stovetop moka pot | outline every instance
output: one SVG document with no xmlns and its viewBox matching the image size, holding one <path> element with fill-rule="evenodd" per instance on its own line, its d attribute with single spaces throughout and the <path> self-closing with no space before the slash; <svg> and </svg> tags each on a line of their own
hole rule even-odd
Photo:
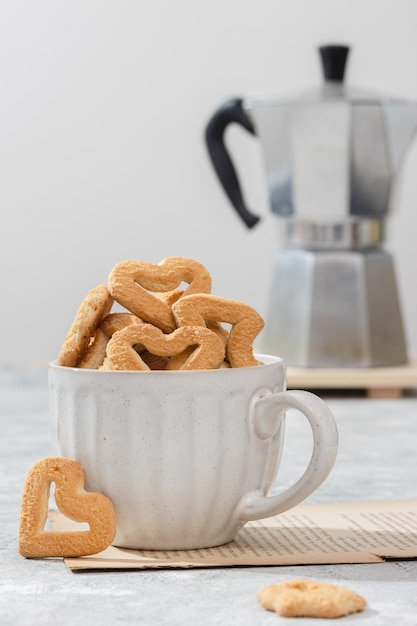
<svg viewBox="0 0 417 626">
<path fill-rule="evenodd" d="M 345 86 L 344 77 L 349 48 L 340 44 L 319 47 L 324 79 L 321 87 L 295 99 L 281 99 L 262 96 L 250 96 L 228 100 L 213 115 L 206 126 L 206 143 L 213 166 L 226 193 L 237 212 L 248 227 L 253 227 L 260 219 L 246 205 L 234 164 L 224 142 L 224 135 L 230 124 L 236 123 L 259 138 L 263 154 L 271 210 L 283 220 L 284 242 L 275 259 L 269 313 L 264 333 L 265 349 L 278 353 L 291 365 L 318 367 L 394 365 L 407 362 L 407 352 L 392 258 L 382 247 L 385 236 L 386 219 L 391 210 L 392 190 L 404 156 L 417 128 L 417 105 L 400 99 L 384 98 Z"/>
</svg>

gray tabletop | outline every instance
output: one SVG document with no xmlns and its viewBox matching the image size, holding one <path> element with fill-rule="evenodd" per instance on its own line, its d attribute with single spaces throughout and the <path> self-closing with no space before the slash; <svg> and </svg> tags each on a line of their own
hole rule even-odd
<svg viewBox="0 0 417 626">
<path fill-rule="evenodd" d="M 193 624 L 254 626 L 294 623 L 294 619 L 280 617 L 263 609 L 256 599 L 256 592 L 267 585 L 291 578 L 309 578 L 326 582 L 336 582 L 355 590 L 366 598 L 368 605 L 364 612 L 341 619 L 343 624 L 360 623 L 378 626 L 397 624 L 404 626 L 417 626 L 417 560 L 393 561 L 377 564 L 169 570 L 73 573 L 60 560 L 26 560 L 17 553 L 17 539 L 20 499 L 27 471 L 38 460 L 53 453 L 50 448 L 47 371 L 0 371 L 0 415 L 2 434 L 0 441 L 1 487 L 0 497 L 2 528 L 0 568 L 0 622 L 3 626 L 88 624 Z M 343 397 L 332 394 L 323 396 L 336 417 L 340 438 L 339 454 L 332 474 L 308 502 L 320 503 L 411 498 L 417 497 L 417 395 L 411 393 L 400 399 L 369 400 L 361 395 L 347 393 Z M 287 445 L 275 489 L 291 485 L 304 468 L 310 445 L 308 427 L 295 412 L 287 419 Z M 302 625 L 330 623 L 326 620 L 303 618 Z"/>
</svg>

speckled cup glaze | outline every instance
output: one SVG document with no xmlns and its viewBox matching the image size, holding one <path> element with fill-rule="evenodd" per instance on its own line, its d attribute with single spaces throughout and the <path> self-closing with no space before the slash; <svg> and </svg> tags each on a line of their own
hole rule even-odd
<svg viewBox="0 0 417 626">
<path fill-rule="evenodd" d="M 136 549 L 193 549 L 216 546 L 230 541 L 247 521 L 269 517 L 290 509 L 315 491 L 332 470 L 337 450 L 337 430 L 332 414 L 323 401 L 313 394 L 300 391 L 285 391 L 285 364 L 279 357 L 256 355 L 262 364 L 254 367 L 198 371 L 108 371 L 67 368 L 51 363 L 49 370 L 50 396 L 55 453 L 78 460 L 86 472 L 86 489 L 109 495 L 115 507 L 117 520 L 116 546 Z M 284 415 L 288 408 L 298 409 L 306 416 L 313 432 L 313 452 L 305 472 L 292 487 L 277 495 L 267 496 L 278 470 L 284 439 Z"/>
</svg>

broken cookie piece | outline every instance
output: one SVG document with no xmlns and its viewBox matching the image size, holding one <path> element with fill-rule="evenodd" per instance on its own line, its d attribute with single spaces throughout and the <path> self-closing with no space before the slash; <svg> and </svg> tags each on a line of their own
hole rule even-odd
<svg viewBox="0 0 417 626">
<path fill-rule="evenodd" d="M 302 617 L 335 618 L 358 612 L 364 609 L 366 601 L 354 591 L 338 585 L 303 579 L 296 579 L 271 585 L 259 591 L 257 596 L 262 606 L 269 611 L 274 611 L 282 617 Z"/>
</svg>

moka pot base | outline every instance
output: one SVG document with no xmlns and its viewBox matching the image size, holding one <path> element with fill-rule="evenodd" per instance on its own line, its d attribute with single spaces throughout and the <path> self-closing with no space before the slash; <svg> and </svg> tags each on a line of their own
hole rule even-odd
<svg viewBox="0 0 417 626">
<path fill-rule="evenodd" d="M 362 368 L 404 366 L 409 363 L 392 256 L 379 248 L 368 250 L 314 251 L 295 249 L 280 251 L 275 257 L 269 307 L 266 318 L 266 326 L 263 332 L 263 350 L 281 355 L 289 367 L 308 368 Z"/>
</svg>

